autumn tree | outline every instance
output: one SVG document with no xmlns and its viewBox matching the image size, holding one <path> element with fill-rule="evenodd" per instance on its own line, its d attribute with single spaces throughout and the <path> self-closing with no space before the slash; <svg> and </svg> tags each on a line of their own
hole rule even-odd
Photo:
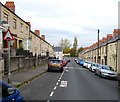
<svg viewBox="0 0 120 102">
<path fill-rule="evenodd" d="M 83 49 L 83 47 L 80 47 L 77 52 L 80 53 Z"/>
</svg>

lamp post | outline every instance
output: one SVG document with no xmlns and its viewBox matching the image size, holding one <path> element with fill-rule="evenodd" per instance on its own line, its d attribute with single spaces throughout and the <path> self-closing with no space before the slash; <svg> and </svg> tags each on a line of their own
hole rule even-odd
<svg viewBox="0 0 120 102">
<path fill-rule="evenodd" d="M 98 54 L 97 63 L 99 63 L 99 34 L 100 30 L 98 28 L 97 32 L 98 30 Z"/>
</svg>

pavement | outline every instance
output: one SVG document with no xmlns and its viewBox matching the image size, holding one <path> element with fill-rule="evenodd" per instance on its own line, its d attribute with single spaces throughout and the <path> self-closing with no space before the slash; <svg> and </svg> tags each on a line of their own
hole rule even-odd
<svg viewBox="0 0 120 102">
<path fill-rule="evenodd" d="M 11 75 L 11 83 L 9 85 L 13 86 L 11 87 L 16 87 L 21 84 L 31 80 L 32 79 L 46 72 L 47 70 L 47 65 L 43 65 L 35 68 L 31 68 L 24 70 L 18 71 L 11 73 L 10 77 Z M 2 75 L 2 81 L 8 84 L 8 75 L 4 75 L 3 77 Z"/>
</svg>

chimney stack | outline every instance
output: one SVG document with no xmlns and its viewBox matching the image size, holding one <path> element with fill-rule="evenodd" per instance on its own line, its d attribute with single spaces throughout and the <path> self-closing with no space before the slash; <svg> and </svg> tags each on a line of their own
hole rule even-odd
<svg viewBox="0 0 120 102">
<path fill-rule="evenodd" d="M 103 42 L 107 41 L 107 40 L 104 36 L 102 39 Z"/>
<path fill-rule="evenodd" d="M 35 30 L 34 33 L 40 36 L 40 31 L 39 30 Z"/>
<path fill-rule="evenodd" d="M 31 26 L 30 22 L 26 22 L 27 24 Z"/>
<path fill-rule="evenodd" d="M 112 34 L 107 34 L 107 40 L 109 40 L 113 38 Z"/>
<path fill-rule="evenodd" d="M 114 37 L 118 35 L 119 33 L 120 35 L 120 29 L 114 29 L 113 34 Z"/>
<path fill-rule="evenodd" d="M 41 36 L 45 41 L 45 35 L 41 35 Z"/>
<path fill-rule="evenodd" d="M 7 1 L 5 4 L 5 6 L 15 13 L 15 6 L 13 1 Z"/>
</svg>

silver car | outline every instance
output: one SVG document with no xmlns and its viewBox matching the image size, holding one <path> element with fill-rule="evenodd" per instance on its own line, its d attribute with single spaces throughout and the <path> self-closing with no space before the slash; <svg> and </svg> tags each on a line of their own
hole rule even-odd
<svg viewBox="0 0 120 102">
<path fill-rule="evenodd" d="M 118 75 L 117 72 L 115 72 L 113 68 L 111 66 L 103 65 L 98 65 L 100 66 L 96 67 L 96 72 L 95 73 L 101 77 L 115 78 L 116 79 Z"/>
</svg>

